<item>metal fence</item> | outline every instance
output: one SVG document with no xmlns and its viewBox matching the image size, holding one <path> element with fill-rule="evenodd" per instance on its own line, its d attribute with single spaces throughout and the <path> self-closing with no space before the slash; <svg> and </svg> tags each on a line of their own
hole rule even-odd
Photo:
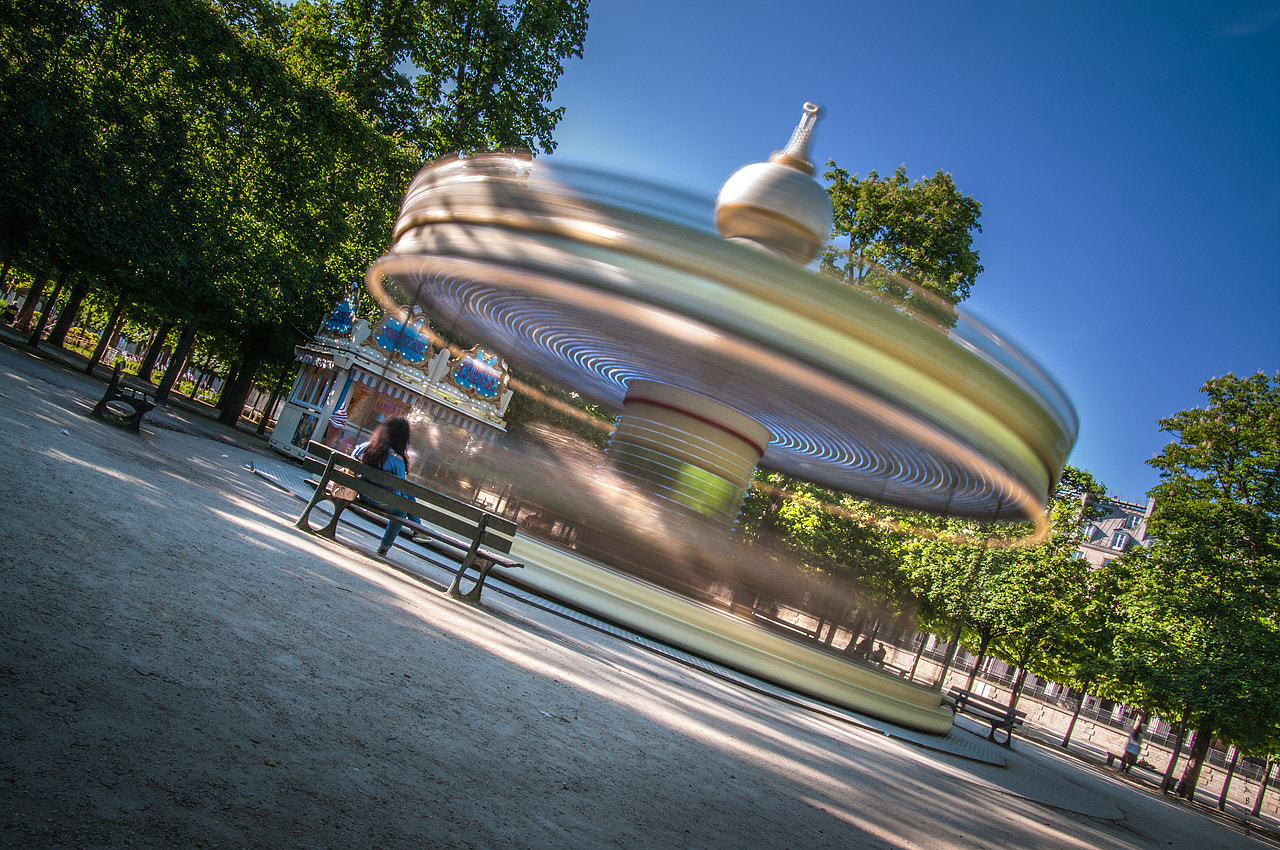
<svg viewBox="0 0 1280 850">
<path fill-rule="evenodd" d="M 1085 698 L 1078 717 L 1126 735 L 1139 711 L 1125 704 L 1086 696 L 1081 693 L 1030 675 L 1022 695 L 1073 714 Z M 937 640 L 933 646 L 921 648 L 929 636 L 919 633 L 914 636 L 886 635 L 884 641 L 905 652 L 920 653 L 920 657 L 942 665 L 946 662 L 949 646 L 945 640 Z M 976 677 L 976 681 L 1011 688 L 1016 675 L 1017 669 L 993 659 L 987 659 Z M 1152 716 L 1147 727 L 1147 741 L 1171 751 L 1178 741 L 1179 725 Z M 1267 760 L 1254 757 L 1242 757 L 1237 760 L 1235 776 L 1254 781 L 1261 781 L 1268 768 Z M 1227 771 L 1230 761 L 1230 751 L 1215 742 L 1206 756 L 1207 763 L 1220 770 Z M 977 659 L 961 647 L 952 663 L 952 669 L 961 673 L 971 673 Z M 1179 756 L 1188 756 L 1190 751 L 1190 731 L 1182 736 Z M 1267 777 L 1268 787 L 1280 788 L 1280 770 Z"/>
<path fill-rule="evenodd" d="M 1127 734 L 1138 711 L 1125 704 L 1102 699 L 1088 698 L 1078 716 L 1092 722 Z M 1024 695 L 1072 713 L 1076 711 L 1085 695 L 1036 678 L 1024 691 Z M 1179 738 L 1179 726 L 1153 716 L 1148 723 L 1147 741 L 1172 751 Z M 1234 776 L 1260 782 L 1269 764 L 1264 758 L 1242 757 L 1237 760 Z M 1206 763 L 1226 772 L 1230 762 L 1230 750 L 1215 742 L 1206 756 Z M 1182 734 L 1180 756 L 1190 756 L 1190 733 Z M 1268 776 L 1268 787 L 1280 788 L 1280 774 Z M 980 673 L 978 678 L 1004 685 L 1004 677 L 990 678 Z"/>
</svg>

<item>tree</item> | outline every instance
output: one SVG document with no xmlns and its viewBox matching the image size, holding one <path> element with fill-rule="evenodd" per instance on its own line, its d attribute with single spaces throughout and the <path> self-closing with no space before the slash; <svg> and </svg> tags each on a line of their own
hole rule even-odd
<svg viewBox="0 0 1280 850">
<path fill-rule="evenodd" d="M 1019 670 L 1011 690 L 1010 709 L 1016 708 L 1028 673 L 1033 670 L 1044 671 L 1061 646 L 1069 640 L 1080 609 L 1087 606 L 1090 589 L 1088 561 L 1073 556 L 1080 534 L 1082 506 L 1079 500 L 1056 498 L 1050 504 L 1051 530 L 1046 541 L 1033 547 L 1018 549 L 994 589 L 993 614 L 998 624 L 998 633 L 993 652 Z"/>
<path fill-rule="evenodd" d="M 1082 516 L 1091 510 L 1089 494 L 1104 490 L 1087 472 L 1067 466 L 1050 500 L 1049 532 L 1043 541 L 1030 545 L 1021 540 L 1033 532 L 1030 523 L 979 523 L 951 520 L 937 522 L 935 536 L 919 535 L 909 543 L 905 559 L 917 592 L 936 618 L 935 625 L 955 624 L 957 635 L 967 636 L 977 658 L 966 688 L 971 688 L 982 661 L 990 653 L 1020 670 L 1012 689 L 1010 708 L 1016 707 L 1027 674 L 1053 665 L 1089 592 L 1087 563 L 1072 556 L 1079 539 Z"/>
<path fill-rule="evenodd" d="M 841 622 L 850 622 L 853 634 L 850 647 L 867 622 L 895 623 L 905 615 L 915 615 L 915 604 L 900 555 L 901 535 L 889 530 L 888 509 L 880 516 L 875 506 L 850 496 L 774 472 L 758 471 L 741 511 L 737 536 L 772 560 L 780 574 L 791 572 L 800 582 L 785 601 L 792 605 L 807 589 L 812 611 L 820 619 L 816 634 L 829 625 L 824 642 L 830 645 Z"/>
<path fill-rule="evenodd" d="M 864 180 L 829 161 L 824 177 L 831 182 L 827 189 L 833 205 L 833 234 L 841 244 L 831 243 L 820 257 L 822 270 L 876 297 L 899 306 L 910 314 L 949 326 L 955 322 L 952 307 L 968 297 L 982 266 L 972 244 L 973 234 L 980 231 L 981 204 L 957 190 L 950 175 L 942 171 L 911 184 L 903 165 L 885 180 L 872 170 Z"/>
<path fill-rule="evenodd" d="M 1192 799 L 1205 754 L 1215 737 L 1234 743 L 1247 753 L 1270 754 L 1280 717 L 1280 610 L 1280 541 L 1275 530 L 1280 504 L 1280 378 L 1259 373 L 1244 379 L 1230 374 L 1208 381 L 1202 388 L 1209 405 L 1159 420 L 1160 428 L 1176 437 L 1148 463 L 1160 471 L 1161 482 L 1152 492 L 1157 506 L 1148 526 L 1154 542 L 1124 558 L 1134 577 L 1124 599 L 1128 619 L 1117 640 L 1118 669 L 1159 711 L 1185 715 L 1194 731 L 1191 754 L 1176 791 Z"/>
<path fill-rule="evenodd" d="M 554 150 L 553 131 L 563 114 L 563 107 L 552 109 L 547 106 L 563 71 L 563 60 L 581 56 L 587 32 L 588 0 L 453 0 L 433 5 L 425 26 L 412 46 L 409 57 L 422 72 L 414 82 L 416 96 L 425 107 L 421 148 L 436 155 L 459 150 L 468 152 L 514 146 L 547 152 Z"/>
<path fill-rule="evenodd" d="M 976 658 L 966 689 L 970 687 L 993 642 L 1002 635 L 1006 622 L 1001 609 L 1004 597 L 1002 585 L 1021 554 L 1011 542 L 1025 535 L 1029 528 L 1023 524 L 1001 524 L 949 519 L 922 524 L 921 531 L 907 544 L 904 559 L 913 586 L 933 616 L 933 626 L 943 631 L 955 630 L 947 666 L 953 658 L 957 642 L 964 641 L 972 647 Z"/>
<path fill-rule="evenodd" d="M 396 134 L 417 145 L 421 158 L 514 146 L 549 152 L 556 146 L 552 135 L 564 109 L 548 107 L 567 58 L 581 57 L 587 31 L 587 0 L 449 0 L 429 3 L 422 0 L 300 0 L 289 13 L 290 51 L 297 66 L 307 68 L 349 97 L 381 133 Z"/>
<path fill-rule="evenodd" d="M 1046 678 L 1078 690 L 1082 694 L 1061 743 L 1063 747 L 1067 747 L 1086 696 L 1100 694 L 1123 700 L 1125 694 L 1113 684 L 1114 648 L 1117 635 L 1124 622 L 1124 611 L 1120 603 L 1121 590 L 1130 584 L 1129 572 L 1121 559 L 1112 559 L 1103 566 L 1087 572 L 1083 578 L 1083 586 L 1073 599 L 1069 617 L 1043 661 L 1043 670 Z"/>
</svg>

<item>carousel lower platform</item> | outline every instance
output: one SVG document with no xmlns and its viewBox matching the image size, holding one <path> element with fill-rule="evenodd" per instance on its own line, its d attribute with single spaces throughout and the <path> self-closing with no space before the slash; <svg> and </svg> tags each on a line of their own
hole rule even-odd
<svg viewBox="0 0 1280 850">
<path fill-rule="evenodd" d="M 942 705 L 940 693 L 833 655 L 665 589 L 608 568 L 561 548 L 522 536 L 515 539 L 511 554 L 526 565 L 519 575 L 503 574 L 500 578 L 637 633 L 651 637 L 689 653 L 831 705 L 925 733 L 945 736 L 953 726 L 953 713 Z"/>
<path fill-rule="evenodd" d="M 654 641 L 825 704 L 916 732 L 952 739 L 953 713 L 941 704 L 941 693 L 838 657 L 646 581 L 612 570 L 566 549 L 523 535 L 516 535 L 510 555 L 526 565 L 522 570 L 495 570 L 494 578 Z M 299 467 L 260 458 L 245 468 L 305 501 L 312 491 Z M 362 530 L 377 537 L 382 530 L 371 526 Z M 368 522 L 354 516 L 347 521 L 359 525 Z M 996 753 L 994 763 L 1003 764 L 1003 757 Z"/>
</svg>

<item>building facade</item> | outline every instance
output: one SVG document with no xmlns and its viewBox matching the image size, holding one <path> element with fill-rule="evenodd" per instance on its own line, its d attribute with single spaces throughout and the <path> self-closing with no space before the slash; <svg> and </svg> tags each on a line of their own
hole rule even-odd
<svg viewBox="0 0 1280 850">
<path fill-rule="evenodd" d="M 1145 545 L 1147 540 L 1147 525 L 1155 506 L 1154 499 L 1148 499 L 1144 502 L 1122 498 L 1107 498 L 1094 504 L 1106 513 L 1100 518 L 1084 522 L 1082 530 L 1082 541 L 1076 552 L 1077 556 L 1085 559 L 1096 568 L 1121 555 L 1133 545 Z"/>
</svg>

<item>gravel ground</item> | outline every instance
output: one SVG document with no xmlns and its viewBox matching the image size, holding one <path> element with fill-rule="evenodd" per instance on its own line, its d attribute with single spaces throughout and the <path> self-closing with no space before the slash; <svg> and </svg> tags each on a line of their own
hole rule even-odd
<svg viewBox="0 0 1280 850">
<path fill-rule="evenodd" d="M 444 573 L 421 582 L 373 557 L 374 538 L 350 547 L 319 541 L 292 528 L 300 503 L 242 469 L 265 450 L 253 439 L 173 410 L 151 414 L 140 437 L 86 418 L 103 384 L 0 344 L 0 480 L 9 481 L 0 545 L 0 847 L 925 848 L 1237 848 L 1277 846 L 1208 811 L 1148 793 L 1116 775 L 1023 740 L 1004 769 L 920 749 L 740 687 L 495 592 L 478 609 L 443 595 Z"/>
</svg>

